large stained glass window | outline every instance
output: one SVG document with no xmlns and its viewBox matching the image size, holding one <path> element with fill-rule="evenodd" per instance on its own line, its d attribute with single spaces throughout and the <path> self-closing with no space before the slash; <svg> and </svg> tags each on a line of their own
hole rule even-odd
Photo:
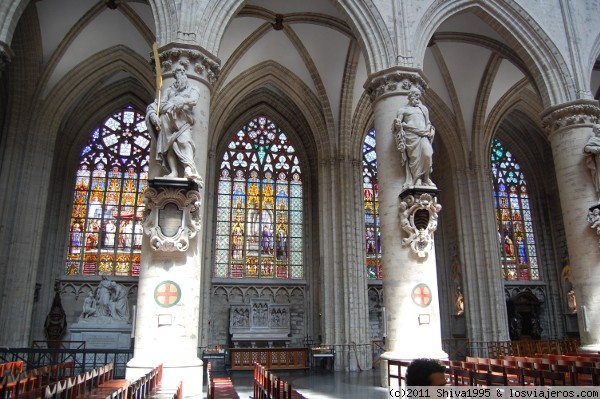
<svg viewBox="0 0 600 399">
<path fill-rule="evenodd" d="M 498 238 L 501 250 L 502 272 L 505 280 L 540 280 L 536 249 L 529 192 L 525 177 L 520 166 L 514 157 L 502 144 L 497 138 L 492 141 L 491 161 L 494 180 L 494 196 L 498 234 Z"/>
<path fill-rule="evenodd" d="M 366 265 L 368 278 L 373 279 L 382 279 L 381 256 L 378 192 L 377 171 L 377 160 L 375 150 L 376 145 L 375 134 L 375 129 L 368 131 L 363 144 L 363 188 L 366 249 Z"/>
<path fill-rule="evenodd" d="M 150 137 L 147 131 L 143 115 L 129 107 L 115 112 L 93 131 L 89 140 L 82 150 L 79 166 L 77 171 L 70 225 L 70 234 L 65 273 L 69 275 L 99 275 L 138 276 L 139 272 L 142 235 L 143 193 L 147 184 L 148 165 L 150 146 Z"/>
<path fill-rule="evenodd" d="M 229 278 L 299 279 L 304 278 L 303 253 L 303 193 L 301 167 L 295 149 L 286 134 L 265 116 L 259 116 L 251 120 L 232 136 L 221 161 L 218 188 L 216 237 L 216 253 L 214 277 Z"/>
</svg>

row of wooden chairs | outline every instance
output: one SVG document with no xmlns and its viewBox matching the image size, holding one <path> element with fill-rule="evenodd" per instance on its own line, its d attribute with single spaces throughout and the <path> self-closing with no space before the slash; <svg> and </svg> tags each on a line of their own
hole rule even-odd
<svg viewBox="0 0 600 399">
<path fill-rule="evenodd" d="M 109 363 L 77 375 L 71 375 L 56 381 L 51 381 L 46 385 L 32 391 L 21 394 L 20 397 L 24 399 L 35 399 L 39 398 L 44 399 L 49 398 L 64 399 L 81 398 L 91 394 L 92 390 L 100 398 L 111 396 L 117 398 L 124 397 L 124 390 L 128 386 L 122 379 L 118 386 L 113 388 L 108 386 L 101 389 L 99 387 L 106 382 L 113 381 L 113 364 Z"/>
<path fill-rule="evenodd" d="M 41 388 L 41 387 L 68 377 L 73 375 L 74 371 L 74 362 L 68 361 L 23 371 L 22 366 L 22 362 L 14 362 L 21 363 L 21 365 L 13 368 L 11 373 L 8 367 L 5 368 L 5 372 L 0 383 L 0 398 L 4 399 L 6 398 L 15 397 L 20 393 L 26 392 Z"/>
<path fill-rule="evenodd" d="M 22 372 L 23 370 L 23 366 L 24 362 L 22 361 L 14 361 L 10 362 L 0 363 L 0 376 L 4 376 L 6 373 L 13 374 L 16 372 Z"/>
<path fill-rule="evenodd" d="M 588 358 L 570 357 L 565 355 L 561 357 L 523 357 L 505 356 L 501 358 L 479 358 L 467 357 L 466 362 L 449 361 L 450 369 L 463 369 L 478 373 L 486 373 L 506 376 L 508 385 L 513 385 L 512 381 L 517 385 L 600 385 L 600 363 Z"/>
<path fill-rule="evenodd" d="M 51 378 L 47 384 L 21 390 L 17 390 L 15 395 L 8 396 L 9 398 L 26 399 L 102 399 L 106 398 L 123 399 L 144 399 L 159 385 L 162 372 L 162 365 L 155 368 L 141 377 L 132 381 L 124 379 L 114 379 L 114 367 L 113 362 L 77 375 L 71 375 L 58 380 Z M 181 395 L 181 387 L 178 394 Z"/>
<path fill-rule="evenodd" d="M 292 385 L 281 379 L 272 373 L 259 363 L 256 361 L 254 369 L 254 399 L 291 399 L 292 395 Z"/>
<path fill-rule="evenodd" d="M 486 342 L 484 347 L 487 351 L 489 357 L 497 357 L 503 355 L 526 356 L 533 356 L 540 353 L 548 353 L 563 354 L 576 352 L 581 343 L 578 339 L 557 339 L 553 340 L 528 340 L 506 341 L 492 341 Z"/>
</svg>

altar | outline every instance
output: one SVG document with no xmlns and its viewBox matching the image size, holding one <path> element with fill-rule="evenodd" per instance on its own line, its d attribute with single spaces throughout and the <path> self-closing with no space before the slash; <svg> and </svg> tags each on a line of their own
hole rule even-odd
<svg viewBox="0 0 600 399">
<path fill-rule="evenodd" d="M 290 320 L 290 312 L 288 304 L 276 304 L 267 299 L 251 299 L 250 303 L 240 304 L 232 304 L 230 308 L 230 316 L 229 331 L 232 343 L 235 348 L 248 345 L 253 348 L 260 347 L 288 346 L 291 339 Z"/>
</svg>

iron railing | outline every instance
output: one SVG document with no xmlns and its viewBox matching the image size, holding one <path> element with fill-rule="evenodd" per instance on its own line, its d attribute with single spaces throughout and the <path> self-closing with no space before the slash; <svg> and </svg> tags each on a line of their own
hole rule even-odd
<svg viewBox="0 0 600 399">
<path fill-rule="evenodd" d="M 29 369 L 38 368 L 47 365 L 71 361 L 74 365 L 74 373 L 79 374 L 109 363 L 114 363 L 114 378 L 125 378 L 126 367 L 127 363 L 133 356 L 133 350 L 125 349 L 87 349 L 79 348 L 75 349 L 61 348 L 0 348 L 0 363 L 16 361 L 20 360 L 24 362 L 24 370 Z"/>
</svg>

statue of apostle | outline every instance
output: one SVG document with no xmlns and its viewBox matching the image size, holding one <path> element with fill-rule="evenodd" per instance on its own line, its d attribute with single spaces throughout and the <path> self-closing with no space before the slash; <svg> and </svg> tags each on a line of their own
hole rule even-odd
<svg viewBox="0 0 600 399">
<path fill-rule="evenodd" d="M 192 133 L 192 127 L 195 123 L 194 110 L 200 95 L 198 90 L 189 82 L 184 67 L 180 63 L 174 68 L 175 82 L 165 89 L 160 104 L 157 99 L 147 107 L 146 123 L 148 128 L 156 138 L 156 158 L 162 165 L 166 173 L 165 177 L 171 178 L 182 177 L 192 180 L 202 186 L 202 179 L 198 173 L 194 162 L 195 148 Z"/>
<path fill-rule="evenodd" d="M 420 102 L 421 92 L 419 89 L 415 88 L 408 93 L 408 104 L 400 108 L 397 112 L 397 116 L 394 120 L 392 128 L 398 148 L 402 154 L 402 165 L 406 165 L 406 177 L 405 186 L 426 186 L 437 187 L 431 180 L 433 149 L 432 144 L 435 133 L 435 129 L 430 122 L 428 109 Z"/>
</svg>

